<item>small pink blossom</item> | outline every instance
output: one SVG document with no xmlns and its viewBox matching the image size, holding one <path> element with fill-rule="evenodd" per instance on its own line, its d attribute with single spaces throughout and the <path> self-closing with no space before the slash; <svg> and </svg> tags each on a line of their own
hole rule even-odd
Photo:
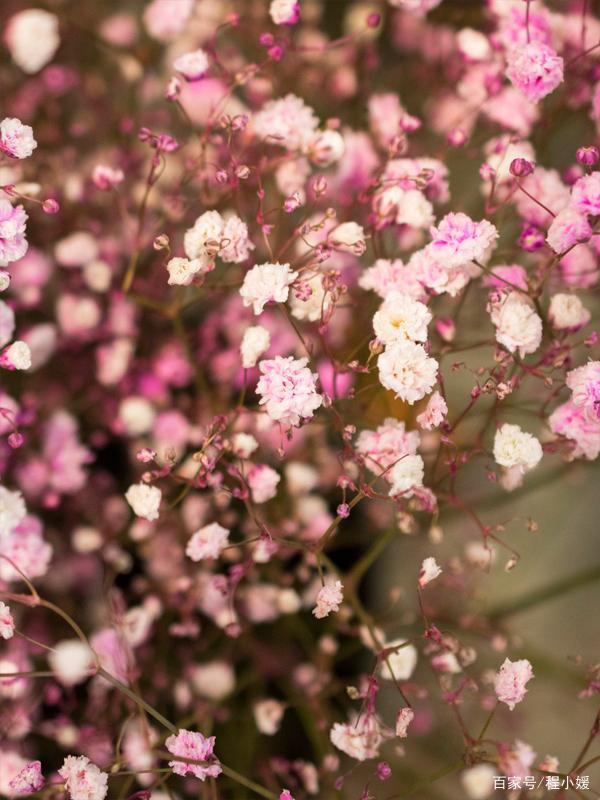
<svg viewBox="0 0 600 800">
<path fill-rule="evenodd" d="M 416 420 L 418 425 L 425 430 L 431 430 L 439 426 L 444 420 L 448 412 L 448 408 L 445 400 L 439 392 L 434 392 L 429 399 L 426 407 L 422 413 L 417 416 Z"/>
<path fill-rule="evenodd" d="M 439 576 L 442 572 L 442 570 L 437 563 L 434 557 L 427 557 L 422 563 L 418 581 L 420 588 L 424 588 L 428 584 Z"/>
<path fill-rule="evenodd" d="M 577 180 L 573 186 L 571 192 L 571 207 L 582 214 L 588 214 L 594 216 L 600 215 L 600 171 L 595 171 L 590 174 L 582 177 Z"/>
<path fill-rule="evenodd" d="M 385 473 L 384 477 L 389 478 L 388 470 L 405 455 L 415 455 L 420 442 L 420 437 L 418 431 L 406 431 L 404 422 L 391 418 L 387 418 L 375 431 L 365 430 L 360 433 L 356 442 L 356 448 L 358 452 L 365 460 L 367 466 L 375 474 Z"/>
<path fill-rule="evenodd" d="M 261 396 L 260 405 L 264 405 L 270 418 L 287 426 L 299 426 L 302 420 L 310 419 L 322 403 L 323 399 L 316 389 L 316 375 L 309 370 L 307 358 L 295 359 L 290 356 L 286 358 L 278 356 L 273 359 L 261 361 L 258 366 L 262 375 L 258 382 L 256 389 L 257 394 Z"/>
<path fill-rule="evenodd" d="M 175 774 L 182 776 L 190 774 L 203 781 L 208 777 L 216 778 L 222 771 L 221 766 L 215 761 L 213 751 L 216 737 L 204 737 L 202 733 L 179 729 L 178 734 L 169 736 L 165 742 L 167 750 L 173 755 L 208 763 L 204 764 L 192 764 L 176 760 L 170 761 L 169 765 Z"/>
<path fill-rule="evenodd" d="M 25 235 L 25 224 L 28 217 L 22 205 L 12 206 L 8 200 L 0 198 L 0 266 L 6 266 L 11 262 L 16 261 L 26 254 L 28 244 Z"/>
<path fill-rule="evenodd" d="M 123 170 L 103 164 L 96 164 L 92 173 L 92 180 L 95 186 L 102 190 L 106 190 L 114 188 L 123 182 L 124 178 Z"/>
<path fill-rule="evenodd" d="M 525 659 L 513 662 L 506 658 L 494 680 L 494 688 L 499 701 L 507 704 L 510 710 L 513 710 L 516 704 L 522 701 L 527 691 L 525 687 L 528 681 L 534 677 L 532 667 L 529 661 Z"/>
<path fill-rule="evenodd" d="M 174 68 L 188 81 L 194 81 L 203 77 L 209 68 L 209 60 L 207 55 L 201 48 L 192 52 L 185 53 L 177 58 L 173 64 Z"/>
<path fill-rule="evenodd" d="M 566 384 L 572 392 L 572 401 L 575 406 L 581 408 L 591 421 L 600 422 L 600 361 L 591 361 L 584 365 L 568 372 L 566 378 Z"/>
<path fill-rule="evenodd" d="M 428 247 L 437 259 L 443 262 L 446 268 L 464 265 L 473 261 L 486 263 L 498 237 L 498 232 L 494 225 L 486 220 L 475 222 L 465 214 L 461 212 L 456 213 L 452 212 L 445 216 L 437 226 L 431 228 L 431 243 Z"/>
<path fill-rule="evenodd" d="M 550 225 L 548 229 L 546 240 L 555 253 L 561 254 L 569 250 L 577 244 L 589 240 L 593 234 L 592 228 L 586 216 L 574 208 L 569 206 L 558 213 Z"/>
<path fill-rule="evenodd" d="M 102 771 L 85 756 L 67 756 L 58 772 L 60 776 L 64 781 L 71 800 L 104 800 L 108 790 L 108 775 Z"/>
<path fill-rule="evenodd" d="M 43 786 L 45 781 L 41 769 L 41 761 L 31 761 L 26 764 L 10 782 L 9 787 L 15 795 L 21 795 L 31 794 L 39 791 Z"/>
<path fill-rule="evenodd" d="M 253 502 L 259 504 L 267 502 L 275 497 L 277 492 L 277 487 L 282 477 L 273 469 L 267 465 L 263 464 L 253 466 L 248 475 L 248 484 L 250 488 Z"/>
<path fill-rule="evenodd" d="M 229 530 L 214 522 L 201 528 L 194 533 L 188 542 L 186 549 L 186 554 L 190 557 L 192 561 L 200 561 L 207 558 L 218 558 L 222 550 L 228 544 Z"/>
<path fill-rule="evenodd" d="M 318 619 L 326 618 L 330 613 L 339 611 L 339 607 L 343 601 L 343 584 L 338 580 L 326 583 L 319 591 L 316 600 L 316 605 L 312 613 Z"/>
<path fill-rule="evenodd" d="M 269 13 L 274 24 L 279 25 L 285 25 L 290 26 L 296 24 L 300 18 L 300 3 L 296 0 L 271 0 L 269 8 Z"/>
<path fill-rule="evenodd" d="M 406 738 L 408 734 L 408 728 L 414 718 L 414 711 L 408 707 L 403 707 L 398 713 L 396 720 L 395 733 L 400 738 Z"/>
<path fill-rule="evenodd" d="M 31 155 L 37 146 L 37 143 L 33 136 L 33 131 L 31 127 L 22 123 L 17 118 L 5 118 L 0 124 L 0 150 L 13 158 L 22 159 Z"/>
<path fill-rule="evenodd" d="M 549 417 L 548 424 L 553 433 L 565 437 L 570 440 L 573 447 L 571 452 L 574 457 L 579 458 L 583 457 L 589 460 L 595 460 L 600 454 L 600 420 L 590 416 L 586 413 L 584 405 L 577 406 L 570 400 L 556 408 Z"/>
<path fill-rule="evenodd" d="M 563 80 L 564 61 L 549 45 L 538 41 L 533 41 L 527 44 L 518 45 L 509 51 L 507 58 L 507 77 L 530 101 L 537 102 L 553 91 Z"/>
<path fill-rule="evenodd" d="M 12 616 L 10 607 L 0 600 L 0 638 L 7 640 L 14 636 L 15 627 L 14 620 Z"/>
</svg>

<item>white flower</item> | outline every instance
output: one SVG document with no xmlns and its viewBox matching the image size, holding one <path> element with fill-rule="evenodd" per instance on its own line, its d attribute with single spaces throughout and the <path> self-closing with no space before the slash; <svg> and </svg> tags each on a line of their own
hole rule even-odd
<svg viewBox="0 0 600 800">
<path fill-rule="evenodd" d="M 189 260 L 200 259 L 205 266 L 212 261 L 219 249 L 225 223 L 220 213 L 214 209 L 206 212 L 197 218 L 193 226 L 187 230 L 184 236 L 184 250 Z"/>
<path fill-rule="evenodd" d="M 353 723 L 335 723 L 330 732 L 330 739 L 334 746 L 356 760 L 361 761 L 377 757 L 382 737 L 379 725 L 374 715 L 364 715 Z"/>
<path fill-rule="evenodd" d="M 191 284 L 195 276 L 206 268 L 206 264 L 204 259 L 190 259 L 179 257 L 175 257 L 170 259 L 166 266 L 169 276 L 167 283 L 170 285 L 178 285 L 187 286 Z"/>
<path fill-rule="evenodd" d="M 474 766 L 464 771 L 461 776 L 461 782 L 465 792 L 470 800 L 485 800 L 492 795 L 494 788 L 494 780 L 497 770 L 489 764 L 482 763 Z"/>
<path fill-rule="evenodd" d="M 408 707 L 403 707 L 397 714 L 395 730 L 396 735 L 400 738 L 407 738 L 408 732 L 408 728 L 414 717 L 414 711 Z"/>
<path fill-rule="evenodd" d="M 0 149 L 11 157 L 21 159 L 25 158 L 31 155 L 34 149 L 37 147 L 37 143 L 33 136 L 33 131 L 31 127 L 22 123 L 17 118 L 5 118 L 0 124 Z"/>
<path fill-rule="evenodd" d="M 238 432 L 232 436 L 232 447 L 234 454 L 240 458 L 245 459 L 249 458 L 258 447 L 258 443 L 254 436 L 242 432 Z"/>
<path fill-rule="evenodd" d="M 58 28 L 58 18 L 53 14 L 41 9 L 28 9 L 17 13 L 11 17 L 6 28 L 5 37 L 8 48 L 15 63 L 25 72 L 29 74 L 34 74 L 51 61 L 60 43 Z"/>
<path fill-rule="evenodd" d="M 279 729 L 283 715 L 286 707 L 280 702 L 274 699 L 265 699 L 255 703 L 253 707 L 253 714 L 258 730 L 265 735 L 274 735 Z"/>
<path fill-rule="evenodd" d="M 192 667 L 190 674 L 191 682 L 195 692 L 201 696 L 216 701 L 222 700 L 234 690 L 236 681 L 235 678 L 235 673 L 231 665 L 225 661 L 219 660 L 215 660 Z"/>
<path fill-rule="evenodd" d="M 307 154 L 312 162 L 320 167 L 326 167 L 341 159 L 345 150 L 345 145 L 343 137 L 338 131 L 327 129 L 323 131 L 317 131 L 309 142 L 306 149 Z"/>
<path fill-rule="evenodd" d="M 390 496 L 403 495 L 407 497 L 411 496 L 415 488 L 423 486 L 424 468 L 423 458 L 419 455 L 413 455 L 409 454 L 400 459 L 390 470 L 386 476 L 391 483 Z"/>
<path fill-rule="evenodd" d="M 266 263 L 255 266 L 249 270 L 244 279 L 240 292 L 244 306 L 252 306 L 255 315 L 262 313 L 265 304 L 269 302 L 276 302 L 283 303 L 288 299 L 289 287 L 297 277 L 298 273 L 292 271 L 289 263 L 284 264 L 276 263 Z"/>
<path fill-rule="evenodd" d="M 542 447 L 538 439 L 532 435 L 524 431 L 517 425 L 506 423 L 496 432 L 493 451 L 495 460 L 499 465 L 509 468 L 520 467 L 524 472 L 533 469 L 541 459 L 543 454 Z"/>
<path fill-rule="evenodd" d="M 94 664 L 94 655 L 90 648 L 79 639 L 69 639 L 58 642 L 48 654 L 48 661 L 55 678 L 65 686 L 73 686 L 84 680 L 91 674 L 91 670 Z"/>
<path fill-rule="evenodd" d="M 127 501 L 137 516 L 144 518 L 150 521 L 156 520 L 159 515 L 159 510 L 162 494 L 158 487 L 150 486 L 144 483 L 138 483 L 130 486 L 125 495 Z"/>
<path fill-rule="evenodd" d="M 17 340 L 0 353 L 0 366 L 13 370 L 28 370 L 31 366 L 31 352 L 29 346 L 23 341 Z"/>
<path fill-rule="evenodd" d="M 299 19 L 299 4 L 298 0 L 271 0 L 269 11 L 272 21 L 277 25 L 293 25 Z"/>
<path fill-rule="evenodd" d="M 5 602 L 0 601 L 0 638 L 7 640 L 13 637 L 15 628 L 14 621 L 9 606 L 4 603 Z"/>
<path fill-rule="evenodd" d="M 416 228 L 427 229 L 433 224 L 434 220 L 433 206 L 421 191 L 414 189 L 403 190 L 398 187 L 392 187 L 398 190 L 395 204 L 396 208 L 395 221 L 398 225 L 402 224 L 409 225 Z"/>
<path fill-rule="evenodd" d="M 409 680 L 415 669 L 417 663 L 418 655 L 416 648 L 411 644 L 407 644 L 405 639 L 400 638 L 384 643 L 384 650 L 392 652 L 387 653 L 385 660 L 381 661 L 380 671 L 382 678 L 389 680 L 405 681 Z"/>
<path fill-rule="evenodd" d="M 397 397 L 412 405 L 430 392 L 434 385 L 437 377 L 438 365 L 435 359 L 428 357 L 426 352 L 422 345 L 409 341 L 400 341 L 388 346 L 378 359 L 379 378 L 384 387 L 395 392 Z"/>
<path fill-rule="evenodd" d="M 5 486 L 0 486 L 0 540 L 12 532 L 15 527 L 21 522 L 27 513 L 26 506 L 20 491 L 9 491 Z"/>
<path fill-rule="evenodd" d="M 586 309 L 578 296 L 574 294 L 564 293 L 557 293 L 551 297 L 548 317 L 553 327 L 558 330 L 569 330 L 574 331 L 586 325 L 589 321 L 591 317 L 590 312 Z"/>
<path fill-rule="evenodd" d="M 492 322 L 496 328 L 496 340 L 510 352 L 513 353 L 518 350 L 521 356 L 535 352 L 541 343 L 542 333 L 542 320 L 535 311 L 530 299 L 518 291 L 513 291 L 507 294 L 499 294 L 491 300 L 488 308 Z"/>
<path fill-rule="evenodd" d="M 270 334 L 268 330 L 261 325 L 248 327 L 244 333 L 240 348 L 243 369 L 248 369 L 256 366 L 258 360 L 268 349 L 270 345 Z"/>
<path fill-rule="evenodd" d="M 312 613 L 318 620 L 326 617 L 332 612 L 337 612 L 343 600 L 343 585 L 338 579 L 336 582 L 331 581 L 322 586 L 316 598 L 316 605 Z"/>
<path fill-rule="evenodd" d="M 194 533 L 188 542 L 186 549 L 186 555 L 196 562 L 206 558 L 218 558 L 223 548 L 228 545 L 229 530 L 223 527 L 217 523 L 213 522 L 205 526 Z"/>
<path fill-rule="evenodd" d="M 431 319 L 431 313 L 425 305 L 406 294 L 392 292 L 386 298 L 373 318 L 373 326 L 376 336 L 383 344 L 388 345 L 398 341 L 410 340 L 416 342 L 427 341 L 427 327 Z"/>
<path fill-rule="evenodd" d="M 434 557 L 428 557 L 423 560 L 418 581 L 420 587 L 422 588 L 439 576 L 442 572 Z"/>
<path fill-rule="evenodd" d="M 332 230 L 328 237 L 329 242 L 333 248 L 341 251 L 353 253 L 358 256 L 362 255 L 366 249 L 365 235 L 362 226 L 354 222 L 350 221 L 341 224 Z"/>
<path fill-rule="evenodd" d="M 201 48 L 195 51 L 186 53 L 178 57 L 173 64 L 174 69 L 181 73 L 186 80 L 190 81 L 194 81 L 202 77 L 209 70 L 209 60 L 207 55 Z"/>
<path fill-rule="evenodd" d="M 289 301 L 291 313 L 296 319 L 314 322 L 320 321 L 322 316 L 328 311 L 331 305 L 331 295 L 325 292 L 320 274 L 312 277 L 306 282 L 309 286 L 311 290 L 311 295 L 305 300 L 292 293 Z"/>
<path fill-rule="evenodd" d="M 130 436 L 138 436 L 148 432 L 152 427 L 156 414 L 152 405 L 145 397 L 132 395 L 123 399 L 119 406 L 118 416 L 124 427 L 126 433 Z"/>
</svg>

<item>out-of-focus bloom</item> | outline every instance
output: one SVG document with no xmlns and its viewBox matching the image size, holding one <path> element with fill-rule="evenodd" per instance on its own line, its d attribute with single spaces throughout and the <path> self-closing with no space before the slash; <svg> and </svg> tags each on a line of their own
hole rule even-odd
<svg viewBox="0 0 600 800">
<path fill-rule="evenodd" d="M 217 523 L 213 522 L 196 531 L 189 540 L 186 547 L 186 554 L 194 561 L 198 561 L 209 558 L 217 559 L 222 551 L 228 544 L 229 530 L 223 527 Z"/>
<path fill-rule="evenodd" d="M 435 579 L 442 573 L 442 570 L 437 563 L 434 557 L 429 557 L 423 560 L 419 575 L 418 582 L 420 587 L 422 588 Z"/>
<path fill-rule="evenodd" d="M 255 391 L 261 397 L 259 405 L 264 405 L 270 418 L 287 426 L 299 426 L 302 420 L 310 419 L 322 403 L 323 399 L 316 389 L 316 374 L 309 371 L 307 358 L 295 359 L 291 356 L 285 358 L 278 356 L 273 359 L 260 362 L 259 369 L 262 374 Z"/>
<path fill-rule="evenodd" d="M 5 31 L 5 40 L 11 55 L 16 64 L 26 73 L 33 74 L 40 70 L 51 61 L 60 43 L 58 19 L 54 14 L 42 9 L 27 9 L 16 14 L 10 18 Z"/>
<path fill-rule="evenodd" d="M 421 300 L 425 297 L 423 287 L 415 275 L 414 271 L 399 259 L 392 260 L 384 259 L 378 259 L 374 264 L 363 272 L 359 279 L 359 284 L 362 289 L 375 291 L 384 301 L 390 292 L 401 292 L 417 300 Z"/>
<path fill-rule="evenodd" d="M 285 302 L 288 298 L 290 286 L 299 275 L 291 270 L 290 264 L 270 263 L 265 263 L 254 267 L 247 272 L 240 291 L 244 306 L 252 306 L 256 315 L 262 313 L 264 306 L 270 302 Z"/>
<path fill-rule="evenodd" d="M 14 636 L 15 627 L 14 620 L 12 616 L 10 607 L 0 600 L 0 638 L 7 640 Z"/>
<path fill-rule="evenodd" d="M 48 662 L 56 679 L 65 686 L 73 686 L 85 680 L 91 673 L 94 663 L 94 654 L 86 644 L 78 639 L 70 639 L 57 642 L 48 656 Z"/>
<path fill-rule="evenodd" d="M 293 94 L 288 94 L 284 97 L 268 101 L 259 112 L 254 115 L 252 121 L 252 127 L 258 138 L 270 143 L 284 147 L 289 150 L 297 150 L 308 144 L 319 124 L 318 120 L 312 108 L 306 105 L 302 99 Z"/>
<path fill-rule="evenodd" d="M 537 102 L 553 91 L 563 80 L 564 63 L 562 58 L 548 45 L 538 41 L 533 41 L 526 44 L 517 46 L 510 50 L 507 56 L 507 67 L 506 74 L 510 81 L 532 102 Z"/>
<path fill-rule="evenodd" d="M 521 471 L 528 471 L 536 467 L 543 455 L 542 447 L 538 439 L 531 434 L 525 432 L 517 425 L 505 423 L 498 430 L 495 435 L 493 452 L 495 461 L 500 465 L 507 468 L 519 467 Z"/>
<path fill-rule="evenodd" d="M 242 362 L 242 366 L 246 369 L 256 366 L 258 360 L 268 349 L 270 345 L 270 334 L 268 330 L 262 326 L 258 325 L 247 328 L 244 333 L 240 347 Z"/>
<path fill-rule="evenodd" d="M 582 242 L 588 241 L 593 234 L 592 228 L 586 216 L 574 208 L 569 206 L 558 213 L 551 223 L 547 233 L 546 241 L 555 253 L 562 254 L 576 245 Z"/>
<path fill-rule="evenodd" d="M 0 366 L 9 370 L 28 370 L 31 366 L 31 352 L 29 346 L 23 341 L 17 340 L 0 352 Z"/>
<path fill-rule="evenodd" d="M 423 459 L 418 455 L 406 455 L 397 462 L 389 471 L 386 476 L 390 482 L 391 486 L 389 494 L 393 497 L 400 496 L 410 497 L 414 491 L 423 485 L 424 467 Z"/>
<path fill-rule="evenodd" d="M 137 516 L 142 517 L 150 521 L 156 520 L 159 515 L 159 510 L 162 494 L 159 488 L 143 483 L 138 483 L 130 486 L 125 495 L 127 501 Z"/>
<path fill-rule="evenodd" d="M 194 81 L 199 79 L 205 75 L 209 68 L 209 60 L 207 54 L 201 49 L 185 53 L 177 58 L 173 64 L 174 69 L 180 73 L 187 81 Z"/>
<path fill-rule="evenodd" d="M 385 477 L 389 477 L 389 469 L 404 456 L 415 454 L 419 445 L 420 437 L 417 431 L 406 431 L 404 422 L 391 418 L 386 418 L 376 431 L 364 430 L 359 434 L 356 444 L 357 452 L 364 457 L 367 467 L 376 474 L 385 473 Z"/>
<path fill-rule="evenodd" d="M 282 477 L 272 468 L 264 464 L 260 464 L 254 465 L 248 474 L 247 480 L 250 488 L 253 502 L 259 504 L 267 502 L 275 497 L 277 492 L 277 487 Z"/>
<path fill-rule="evenodd" d="M 209 763 L 214 761 L 213 751 L 216 737 L 204 737 L 201 733 L 180 729 L 178 734 L 169 736 L 165 743 L 167 749 L 171 754 L 207 763 L 203 764 L 191 764 L 176 760 L 170 761 L 169 765 L 175 774 L 183 776 L 190 774 L 203 781 L 208 777 L 216 778 L 223 771 L 218 763 Z"/>
<path fill-rule="evenodd" d="M 549 320 L 554 328 L 558 330 L 564 330 L 575 331 L 586 325 L 589 321 L 591 317 L 590 312 L 586 309 L 578 296 L 574 294 L 558 293 L 552 296 L 548 313 Z"/>
<path fill-rule="evenodd" d="M 384 387 L 395 392 L 397 397 L 412 405 L 429 393 L 436 381 L 438 369 L 438 364 L 436 360 L 427 356 L 425 349 L 419 344 L 409 341 L 401 341 L 387 347 L 378 359 L 379 378 Z"/>
<path fill-rule="evenodd" d="M 461 782 L 464 790 L 469 800 L 486 800 L 492 793 L 494 789 L 494 778 L 497 772 L 492 765 L 486 764 L 478 764 L 462 772 L 461 777 Z"/>
<path fill-rule="evenodd" d="M 65 782 L 66 788 L 72 800 L 104 800 L 108 791 L 108 775 L 102 771 L 85 756 L 66 756 L 63 765 L 58 771 L 59 775 Z"/>
<path fill-rule="evenodd" d="M 526 658 L 512 663 L 507 657 L 501 667 L 494 680 L 494 689 L 499 701 L 508 705 L 509 709 L 513 710 L 516 704 L 522 701 L 527 690 L 526 685 L 534 676 L 531 664 Z"/>
<path fill-rule="evenodd" d="M 366 247 L 365 235 L 362 226 L 355 222 L 345 222 L 333 229 L 329 235 L 328 240 L 333 248 L 339 250 L 352 253 L 358 256 L 362 255 L 365 251 Z"/>
<path fill-rule="evenodd" d="M 33 136 L 33 131 L 31 127 L 22 123 L 17 118 L 5 118 L 0 124 L 0 150 L 13 158 L 22 159 L 31 155 L 37 146 L 37 143 Z"/>
<path fill-rule="evenodd" d="M 268 698 L 257 702 L 253 705 L 253 714 L 258 730 L 265 735 L 274 735 L 279 729 L 283 715 L 286 707 L 280 702 L 274 699 Z"/>
<path fill-rule="evenodd" d="M 190 670 L 190 679 L 195 692 L 202 697 L 218 702 L 224 699 L 234 690 L 236 683 L 236 677 L 235 672 L 229 663 L 218 659 L 195 666 Z"/>
<path fill-rule="evenodd" d="M 296 0 L 271 0 L 269 11 L 270 16 L 274 24 L 279 25 L 294 25 L 300 20 L 300 3 Z"/>
<path fill-rule="evenodd" d="M 404 639 L 399 638 L 393 640 L 384 642 L 385 658 L 381 662 L 380 673 L 384 679 L 396 681 L 406 681 L 411 677 L 416 667 L 418 656 L 416 648 Z"/>
<path fill-rule="evenodd" d="M 114 188 L 124 181 L 124 174 L 122 170 L 103 164 L 96 164 L 92 173 L 92 180 L 95 186 L 102 190 L 106 190 Z"/>
<path fill-rule="evenodd" d="M 339 611 L 339 608 L 343 601 L 343 585 L 340 580 L 326 582 L 321 588 L 318 593 L 316 600 L 316 605 L 312 613 L 318 619 L 326 618 L 330 613 Z"/>
<path fill-rule="evenodd" d="M 183 31 L 192 13 L 194 5 L 194 0 L 154 0 L 146 6 L 143 16 L 144 24 L 149 35 L 158 41 L 165 42 L 173 39 Z"/>
<path fill-rule="evenodd" d="M 343 137 L 337 130 L 327 129 L 323 131 L 317 131 L 306 145 L 306 152 L 312 163 L 320 167 L 326 167 L 340 160 L 344 153 L 345 145 Z"/>
<path fill-rule="evenodd" d="M 12 206 L 8 200 L 0 198 L 0 266 L 4 266 L 23 257 L 27 251 L 28 245 L 25 235 L 25 224 L 28 217 L 22 205 Z"/>
</svg>

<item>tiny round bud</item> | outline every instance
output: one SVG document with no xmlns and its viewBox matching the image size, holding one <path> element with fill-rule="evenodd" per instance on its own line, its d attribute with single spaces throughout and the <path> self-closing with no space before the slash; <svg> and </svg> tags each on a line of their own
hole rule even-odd
<svg viewBox="0 0 600 800">
<path fill-rule="evenodd" d="M 581 147 L 577 149 L 576 156 L 578 162 L 586 166 L 592 166 L 596 164 L 600 157 L 600 152 L 596 146 L 589 146 L 587 147 Z"/>
<path fill-rule="evenodd" d="M 525 158 L 517 158 L 512 160 L 509 169 L 511 174 L 515 177 L 521 178 L 530 175 L 534 170 L 533 164 Z"/>
<path fill-rule="evenodd" d="M 455 147 L 461 147 L 467 141 L 467 137 L 465 132 L 461 129 L 456 129 L 449 132 L 447 136 L 447 141 L 450 146 Z"/>
<path fill-rule="evenodd" d="M 24 442 L 24 438 L 22 434 L 16 431 L 14 431 L 9 435 L 7 440 L 9 445 L 12 449 L 17 449 L 21 447 Z"/>
<path fill-rule="evenodd" d="M 381 19 L 381 14 L 377 13 L 370 13 L 367 18 L 367 26 L 370 28 L 375 28 L 379 26 Z"/>
<path fill-rule="evenodd" d="M 42 206 L 44 213 L 51 215 L 57 214 L 60 210 L 60 205 L 55 199 L 49 198 L 43 201 Z"/>
<path fill-rule="evenodd" d="M 170 245 L 170 240 L 167 234 L 161 234 L 154 238 L 153 245 L 153 250 L 159 251 L 164 249 L 168 249 Z"/>
</svg>

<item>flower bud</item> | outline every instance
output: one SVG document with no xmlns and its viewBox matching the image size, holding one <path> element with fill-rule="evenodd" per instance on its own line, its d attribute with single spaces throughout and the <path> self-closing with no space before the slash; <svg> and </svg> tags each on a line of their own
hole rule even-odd
<svg viewBox="0 0 600 800">
<path fill-rule="evenodd" d="M 596 146 L 590 146 L 588 147 L 581 147 L 577 149 L 576 156 L 578 162 L 586 166 L 592 166 L 596 164 L 600 157 L 600 152 Z"/>
<path fill-rule="evenodd" d="M 514 177 L 522 178 L 531 174 L 534 170 L 533 164 L 525 158 L 517 158 L 512 160 L 509 168 L 510 172 Z"/>
</svg>

